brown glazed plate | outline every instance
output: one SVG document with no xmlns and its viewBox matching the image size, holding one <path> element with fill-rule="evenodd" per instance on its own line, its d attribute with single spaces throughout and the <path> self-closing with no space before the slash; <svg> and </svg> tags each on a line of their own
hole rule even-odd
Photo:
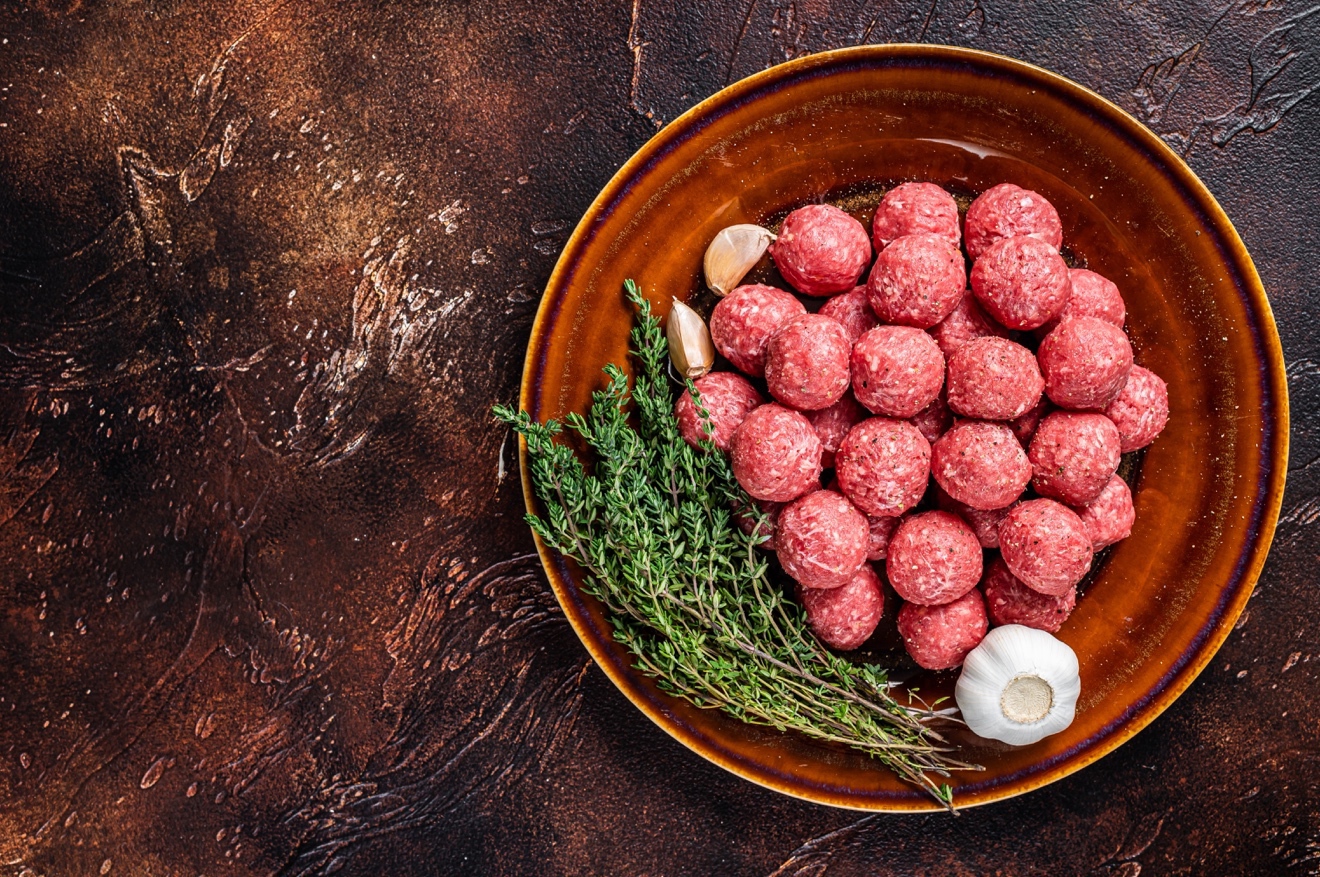
<svg viewBox="0 0 1320 877">
<path fill-rule="evenodd" d="M 1279 511 L 1286 469 L 1289 411 L 1281 350 L 1268 301 L 1244 244 L 1208 190 L 1161 140 L 1119 108 L 1077 84 L 1028 64 L 981 52 L 934 46 L 896 45 L 848 49 L 799 59 L 740 81 L 703 102 L 658 133 L 611 180 L 578 224 L 550 280 L 530 339 L 520 403 L 537 421 L 585 410 L 608 362 L 625 364 L 632 316 L 620 292 L 625 278 L 635 278 L 662 314 L 673 296 L 706 304 L 700 275 L 703 250 L 718 230 L 734 223 L 774 224 L 791 208 L 825 200 L 852 209 L 866 221 L 883 188 L 904 180 L 929 180 L 969 196 L 1006 180 L 1043 193 L 1061 213 L 1067 255 L 1117 282 L 1128 304 L 1128 329 L 1139 361 L 1168 380 L 1171 401 L 1170 425 L 1133 469 L 1137 518 L 1133 534 L 1105 556 L 1059 636 L 1077 652 L 1083 689 L 1072 726 L 1027 748 L 996 745 L 961 731 L 961 757 L 986 768 L 951 779 L 957 806 L 974 806 L 1021 794 L 1073 773 L 1110 752 L 1157 718 L 1206 666 L 1241 612 L 1263 565 Z M 665 695 L 632 665 L 596 602 L 581 591 L 576 573 L 561 557 L 538 544 L 547 574 L 568 618 L 601 668 L 639 709 L 696 753 L 749 780 L 817 803 L 879 811 L 927 811 L 939 805 L 862 754 L 748 724 Z M 926 699 L 951 693 L 955 672 L 914 674 Z M 523 456 L 523 484 L 529 508 L 536 509 Z"/>
</svg>

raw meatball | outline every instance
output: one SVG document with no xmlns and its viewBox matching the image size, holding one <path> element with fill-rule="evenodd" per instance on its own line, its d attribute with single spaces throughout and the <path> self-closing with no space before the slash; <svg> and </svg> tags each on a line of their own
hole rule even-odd
<svg viewBox="0 0 1320 877">
<path fill-rule="evenodd" d="M 833 588 L 842 586 L 849 582 L 865 562 L 869 547 L 869 529 L 865 516 L 842 495 L 831 490 L 816 490 L 785 506 L 780 513 L 776 526 L 775 538 L 779 559 L 785 571 L 805 588 Z"/>
<path fill-rule="evenodd" d="M 1076 587 L 1070 588 L 1060 595 L 1052 596 L 1040 593 L 1026 586 L 1011 573 L 1001 557 L 995 557 L 990 563 L 983 582 L 984 597 L 990 622 L 995 625 L 1018 624 L 1052 633 L 1056 633 L 1073 610 L 1076 602 Z"/>
<path fill-rule="evenodd" d="M 821 440 L 822 446 L 822 466 L 827 469 L 833 467 L 835 454 L 840 444 L 851 428 L 870 415 L 856 400 L 851 393 L 846 393 L 839 401 L 828 407 L 807 413 L 808 418 Z"/>
<path fill-rule="evenodd" d="M 872 256 L 869 238 L 863 225 L 845 212 L 831 205 L 811 205 L 793 211 L 784 219 L 777 239 L 770 247 L 770 253 L 781 274 L 798 291 L 811 296 L 825 296 L 851 289 L 857 282 Z"/>
<path fill-rule="evenodd" d="M 774 538 L 779 514 L 785 503 L 758 500 L 754 500 L 756 507 L 767 517 L 758 529 L 756 516 L 749 510 L 735 510 L 733 514 L 734 521 L 742 532 L 749 535 L 756 534 L 760 540 L 757 544 L 762 548 L 768 550 L 774 550 L 775 546 Z"/>
<path fill-rule="evenodd" d="M 938 395 L 944 379 L 944 358 L 934 340 L 922 330 L 906 326 L 880 326 L 864 333 L 853 347 L 851 358 L 851 378 L 854 395 L 867 408 L 876 413 L 902 418 L 911 418 L 932 402 Z"/>
<path fill-rule="evenodd" d="M 774 403 L 768 403 L 752 411 L 735 431 L 730 446 L 731 467 L 736 478 L 745 491 L 755 499 L 788 502 L 819 486 L 821 449 L 820 439 L 804 415 Z"/>
<path fill-rule="evenodd" d="M 894 531 L 898 530 L 899 522 L 903 518 L 880 518 L 874 515 L 866 515 L 866 526 L 870 528 L 871 534 L 870 546 L 866 551 L 866 560 L 883 560 L 890 550 L 890 541 L 894 536 Z M 844 493 L 842 487 L 838 486 L 838 474 L 830 479 L 828 489 L 840 493 Z"/>
<path fill-rule="evenodd" d="M 984 510 L 975 509 L 952 498 L 937 485 L 936 490 L 936 502 L 940 509 L 958 515 L 972 530 L 983 548 L 994 549 L 999 547 L 998 528 L 1013 506 L 1008 506 L 1000 509 Z"/>
<path fill-rule="evenodd" d="M 1104 410 L 1121 391 L 1133 366 L 1133 353 L 1128 337 L 1121 328 L 1096 317 L 1075 317 L 1063 321 L 1041 341 L 1038 353 L 1040 368 L 1045 380 L 1045 392 L 1056 405 L 1073 410 Z"/>
<path fill-rule="evenodd" d="M 926 233 L 938 235 L 957 247 L 960 242 L 960 234 L 958 208 L 954 199 L 947 191 L 932 183 L 919 182 L 900 184 L 886 193 L 876 211 L 872 225 L 872 239 L 876 252 L 881 251 L 896 239 L 911 234 Z"/>
<path fill-rule="evenodd" d="M 889 546 L 886 565 L 889 581 L 902 599 L 921 605 L 941 605 L 957 599 L 975 587 L 981 576 L 982 568 L 981 546 L 975 534 L 965 522 L 956 515 L 943 511 L 930 511 L 912 515 L 902 520 L 893 536 Z"/>
<path fill-rule="evenodd" d="M 1047 397 L 1042 397 L 1038 403 L 1021 416 L 1009 422 L 1009 426 L 1012 431 L 1024 448 L 1029 446 L 1042 419 L 1053 407 Z"/>
<path fill-rule="evenodd" d="M 712 372 L 698 379 L 694 382 L 709 419 L 700 414 L 690 393 L 685 390 L 675 404 L 675 416 L 683 439 L 694 448 L 700 448 L 700 441 L 710 439 L 719 450 L 728 451 L 732 435 L 749 412 L 764 403 L 764 399 L 746 379 L 732 372 Z"/>
<path fill-rule="evenodd" d="M 944 393 L 942 392 L 931 403 L 911 418 L 913 424 L 928 442 L 933 443 L 953 425 L 953 417 L 945 400 Z"/>
<path fill-rule="evenodd" d="M 882 517 L 898 516 L 915 506 L 923 496 L 930 473 L 931 447 L 911 423 L 874 416 L 854 427 L 842 442 L 835 458 L 836 475 L 843 493 L 867 515 Z"/>
<path fill-rule="evenodd" d="M 976 301 L 975 297 L 969 290 L 964 293 L 957 306 L 939 323 L 928 330 L 937 343 L 947 359 L 961 345 L 976 338 L 989 336 L 1008 337 L 1008 330 L 994 322 L 984 311 Z"/>
<path fill-rule="evenodd" d="M 982 421 L 964 421 L 956 424 L 932 446 L 932 474 L 939 485 L 951 498 L 977 509 L 987 510 L 1005 507 L 1017 500 L 1031 480 L 1031 466 L 1026 453 L 1006 425 Z"/>
<path fill-rule="evenodd" d="M 988 420 L 1009 420 L 1022 416 L 1039 402 L 1045 384 L 1034 356 L 1028 349 L 1005 338 L 989 336 L 974 339 L 960 346 L 949 359 L 947 397 L 949 406 L 954 412 L 969 417 Z"/>
<path fill-rule="evenodd" d="M 717 303 L 711 314 L 709 326 L 713 343 L 717 350 L 742 372 L 757 377 L 763 377 L 765 369 L 766 346 L 771 336 L 787 321 L 806 312 L 804 305 L 790 293 L 770 286 L 754 284 L 737 287 Z"/>
<path fill-rule="evenodd" d="M 971 273 L 971 287 L 977 300 L 991 317 L 1009 329 L 1033 329 L 1057 317 L 1065 305 L 1070 289 L 1068 267 L 1055 248 L 1035 238 L 1020 236 L 997 240 L 975 261 Z"/>
<path fill-rule="evenodd" d="M 770 395 L 782 403 L 800 410 L 818 410 L 836 403 L 848 389 L 850 345 L 844 328 L 834 319 L 814 314 L 804 314 L 787 321 L 771 337 L 766 348 L 765 375 Z"/>
<path fill-rule="evenodd" d="M 871 636 L 883 614 L 884 600 L 880 579 L 869 565 L 863 565 L 851 580 L 841 587 L 830 589 L 799 588 L 799 597 L 804 607 L 810 627 L 820 641 L 830 648 L 841 650 L 850 650 L 859 647 Z"/>
<path fill-rule="evenodd" d="M 1093 555 L 1091 540 L 1081 519 L 1069 508 L 1051 499 L 1037 499 L 1021 503 L 1012 509 L 1000 527 L 1000 548 L 1003 559 L 1011 573 L 1033 590 L 1052 596 L 1063 596 L 1089 572 Z"/>
<path fill-rule="evenodd" d="M 1057 251 L 1062 245 L 1062 226 L 1056 210 L 1043 196 L 1010 183 L 1003 183 L 988 189 L 969 206 L 965 221 L 965 235 L 967 252 L 974 261 L 996 241 L 1007 237 L 1027 236 L 1041 240 Z"/>
<path fill-rule="evenodd" d="M 855 286 L 851 291 L 830 298 L 823 304 L 818 313 L 838 320 L 847 333 L 850 344 L 855 343 L 858 337 L 866 331 L 877 326 L 879 322 L 871 308 L 867 297 L 866 286 Z"/>
<path fill-rule="evenodd" d="M 1105 410 L 1105 414 L 1113 421 L 1119 432 L 1122 452 L 1126 453 L 1148 446 L 1166 426 L 1169 415 L 1169 401 L 1167 385 L 1158 375 L 1140 366 L 1133 366 L 1123 389 Z"/>
<path fill-rule="evenodd" d="M 981 642 L 989 628 L 984 601 L 979 591 L 974 588 L 956 601 L 938 606 L 923 606 L 911 603 L 903 604 L 897 615 L 898 629 L 908 653 L 920 667 L 931 670 L 951 669 L 961 665 L 967 654 Z"/>
<path fill-rule="evenodd" d="M 885 559 L 893 534 L 897 527 L 900 519 L 896 517 L 882 517 L 868 516 L 869 540 L 867 559 L 873 561 Z"/>
<path fill-rule="evenodd" d="M 1129 537 L 1135 518 L 1135 510 L 1130 489 L 1121 477 L 1114 475 L 1095 499 L 1076 510 L 1084 525 L 1091 540 L 1093 549 L 1096 551 Z"/>
<path fill-rule="evenodd" d="M 1084 505 L 1094 500 L 1106 486 L 1117 470 L 1121 457 L 1119 432 L 1113 423 L 1102 414 L 1062 411 L 1054 411 L 1042 420 L 1027 452 L 1033 468 L 1032 485 L 1038 494 L 1075 506 Z"/>
<path fill-rule="evenodd" d="M 1069 317 L 1087 316 L 1099 318 L 1120 328 L 1124 325 L 1126 312 L 1125 305 L 1118 287 L 1111 281 L 1097 273 L 1086 269 L 1075 268 L 1069 271 L 1070 291 L 1067 301 L 1059 317 L 1039 329 L 1042 335 L 1047 334 L 1059 322 Z"/>
<path fill-rule="evenodd" d="M 898 238 L 880 254 L 868 278 L 867 291 L 872 309 L 883 322 L 912 326 L 924 329 L 934 326 L 949 315 L 958 303 L 966 288 L 966 274 L 963 256 L 956 246 L 940 236 L 931 234 L 913 234 Z"/>
</svg>

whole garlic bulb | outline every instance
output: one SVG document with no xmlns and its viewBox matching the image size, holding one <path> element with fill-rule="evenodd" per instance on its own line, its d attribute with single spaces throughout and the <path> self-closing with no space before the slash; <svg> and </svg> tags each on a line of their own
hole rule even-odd
<svg viewBox="0 0 1320 877">
<path fill-rule="evenodd" d="M 703 266 L 706 283 L 715 294 L 722 297 L 736 287 L 761 257 L 776 236 L 762 227 L 751 224 L 739 224 L 722 229 L 710 243 L 704 255 Z"/>
<path fill-rule="evenodd" d="M 955 687 L 955 699 L 966 723 L 978 735 L 1013 745 L 1027 745 L 1064 729 L 1072 723 L 1080 690 L 1079 666 L 1074 650 L 1047 632 L 1011 623 L 991 630 L 977 647 L 968 654 Z"/>
</svg>

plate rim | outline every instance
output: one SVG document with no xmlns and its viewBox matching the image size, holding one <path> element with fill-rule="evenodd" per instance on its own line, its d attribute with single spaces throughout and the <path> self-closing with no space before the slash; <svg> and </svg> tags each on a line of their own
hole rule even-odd
<svg viewBox="0 0 1320 877">
<path fill-rule="evenodd" d="M 1249 549 L 1238 592 L 1192 658 L 1175 672 L 1175 677 L 1121 722 L 1119 727 L 1087 749 L 1042 772 L 972 793 L 970 800 L 954 801 L 958 810 L 1015 798 L 1077 773 L 1120 747 L 1164 713 L 1200 675 L 1226 640 L 1253 593 L 1271 547 L 1283 500 L 1290 440 L 1290 408 L 1284 358 L 1276 322 L 1260 276 L 1236 228 L 1208 188 L 1172 148 L 1129 112 L 1086 86 L 1031 63 L 992 52 L 945 45 L 896 43 L 846 47 L 812 54 L 769 67 L 718 90 L 665 125 L 637 149 L 597 194 L 570 235 L 548 280 L 531 329 L 520 387 L 519 409 L 527 412 L 534 397 L 533 379 L 549 321 L 559 303 L 553 295 L 571 276 L 579 253 L 594 236 L 597 218 L 649 161 L 681 141 L 691 126 L 713 111 L 780 79 L 793 79 L 813 70 L 852 62 L 902 58 L 968 63 L 990 74 L 997 68 L 1047 84 L 1084 108 L 1097 111 L 1157 158 L 1207 214 L 1207 223 L 1219 230 L 1228 249 L 1224 260 L 1239 267 L 1249 309 L 1258 315 L 1265 387 L 1274 395 L 1273 444 L 1261 453 L 1271 469 L 1262 483 L 1264 502 L 1258 534 Z M 665 732 L 693 752 L 745 780 L 801 800 L 846 809 L 868 812 L 906 813 L 940 811 L 943 807 L 929 798 L 865 801 L 810 789 L 755 773 L 663 716 L 633 690 L 634 681 L 626 678 L 606 657 L 571 606 L 564 559 L 532 533 L 537 552 L 560 607 L 593 660 L 623 695 Z M 527 511 L 535 515 L 538 507 L 530 479 L 525 439 L 518 438 L 520 477 Z"/>
</svg>

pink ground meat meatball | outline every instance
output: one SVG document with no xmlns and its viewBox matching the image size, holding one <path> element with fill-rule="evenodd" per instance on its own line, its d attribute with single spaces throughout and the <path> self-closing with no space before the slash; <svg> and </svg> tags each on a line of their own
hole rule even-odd
<svg viewBox="0 0 1320 877">
<path fill-rule="evenodd" d="M 890 542 L 900 520 L 896 517 L 880 517 L 868 516 L 869 540 L 867 559 L 871 561 L 885 560 Z"/>
<path fill-rule="evenodd" d="M 975 509 L 954 499 L 937 486 L 936 491 L 936 503 L 940 509 L 957 515 L 972 528 L 982 548 L 995 549 L 999 547 L 998 528 L 1013 506 L 1008 506 L 1000 509 L 984 510 Z"/>
<path fill-rule="evenodd" d="M 771 336 L 787 321 L 806 312 L 804 305 L 789 292 L 760 284 L 738 286 L 717 303 L 710 316 L 709 327 L 714 346 L 737 369 L 755 377 L 763 377 L 765 368 L 766 346 Z"/>
<path fill-rule="evenodd" d="M 825 408 L 808 412 L 807 416 L 822 441 L 822 466 L 827 469 L 833 467 L 835 454 L 842 440 L 852 428 L 870 415 L 856 400 L 851 393 L 846 393 L 839 401 Z"/>
<path fill-rule="evenodd" d="M 1064 411 L 1056 411 L 1043 418 L 1027 452 L 1033 469 L 1032 486 L 1042 496 L 1053 498 L 1074 506 L 1084 505 L 1094 500 L 1106 486 L 1117 470 L 1121 457 L 1119 432 L 1113 423 L 1102 414 Z"/>
<path fill-rule="evenodd" d="M 939 323 L 928 330 L 937 343 L 947 360 L 960 345 L 976 338 L 988 336 L 1008 337 L 1008 330 L 996 323 L 985 313 L 969 290 L 964 294 L 955 308 Z"/>
<path fill-rule="evenodd" d="M 1062 246 L 1062 229 L 1060 219 L 1053 205 L 1039 194 L 1010 183 L 1003 183 L 988 189 L 969 206 L 965 221 L 965 240 L 968 254 L 975 260 L 997 240 L 1017 236 L 1028 236 L 1042 241 L 1057 251 Z"/>
<path fill-rule="evenodd" d="M 849 582 L 865 562 L 869 547 L 869 529 L 865 516 L 842 495 L 831 490 L 816 490 L 790 503 L 782 509 L 776 524 L 775 541 L 779 559 L 785 571 L 805 588 L 837 588 Z"/>
<path fill-rule="evenodd" d="M 826 589 L 799 588 L 799 596 L 807 615 L 809 626 L 820 641 L 831 648 L 847 651 L 857 648 L 870 638 L 883 614 L 884 600 L 880 579 L 869 565 L 863 565 L 848 583 L 838 588 Z"/>
<path fill-rule="evenodd" d="M 702 416 L 689 392 L 684 390 L 675 404 L 675 414 L 682 437 L 691 446 L 699 449 L 701 440 L 710 439 L 719 450 L 727 451 L 733 434 L 749 412 L 764 403 L 764 399 L 746 379 L 732 372 L 712 372 L 698 379 L 694 383 L 708 417 Z"/>
<path fill-rule="evenodd" d="M 1000 552 L 1011 573 L 1033 590 L 1052 596 L 1062 596 L 1077 585 L 1090 569 L 1093 553 L 1090 538 L 1082 521 L 1071 509 L 1051 499 L 1037 499 L 1023 502 L 1013 508 L 1000 526 Z"/>
<path fill-rule="evenodd" d="M 951 669 L 961 665 L 968 653 L 980 643 L 989 628 L 984 601 L 978 589 L 973 589 L 956 601 L 938 606 L 923 606 L 911 603 L 904 604 L 899 610 L 897 618 L 898 629 L 908 653 L 920 667 L 931 670 Z"/>
<path fill-rule="evenodd" d="M 770 253 L 781 274 L 798 291 L 811 296 L 825 296 L 849 290 L 856 285 L 871 258 L 872 252 L 869 238 L 863 225 L 844 211 L 830 205 L 811 205 L 792 211 L 784 220 L 776 240 L 770 247 Z"/>
<path fill-rule="evenodd" d="M 1009 426 L 1023 447 L 1028 447 L 1043 417 L 1055 408 L 1046 397 L 1042 397 L 1038 403 L 1025 413 L 1009 422 Z"/>
<path fill-rule="evenodd" d="M 971 340 L 959 347 L 949 359 L 947 374 L 947 396 L 949 408 L 966 417 L 989 420 L 1009 420 L 1022 416 L 1039 402 L 1044 386 L 1044 381 L 1034 355 L 1028 349 L 1005 338 L 989 336 Z"/>
<path fill-rule="evenodd" d="M 1016 501 L 1031 480 L 1031 465 L 1025 452 L 1009 428 L 1002 424 L 979 421 L 966 421 L 956 424 L 933 444 L 931 461 L 932 474 L 939 485 L 951 498 L 977 509 L 987 510 L 1005 507 Z"/>
<path fill-rule="evenodd" d="M 788 320 L 771 337 L 766 347 L 765 376 L 769 392 L 777 401 L 799 410 L 818 410 L 836 403 L 848 389 L 850 345 L 844 328 L 835 319 L 815 314 L 804 314 Z"/>
<path fill-rule="evenodd" d="M 943 392 L 928 405 L 910 419 L 913 424 L 928 442 L 934 442 L 953 425 L 953 416 L 945 400 Z"/>
<path fill-rule="evenodd" d="M 804 415 L 774 403 L 768 403 L 752 411 L 735 431 L 730 444 L 730 460 L 735 477 L 746 492 L 755 499 L 779 502 L 788 502 L 819 486 L 821 449 L 820 439 Z"/>
<path fill-rule="evenodd" d="M 1052 247 L 1032 237 L 1010 237 L 995 242 L 974 263 L 970 276 L 971 288 L 978 302 L 990 317 L 1009 329 L 1031 330 L 1058 316 L 1066 302 L 1070 287 L 1067 265 Z"/>
<path fill-rule="evenodd" d="M 847 333 L 850 344 L 856 342 L 857 338 L 866 331 L 880 324 L 870 306 L 865 286 L 857 286 L 848 292 L 837 295 L 827 300 L 818 311 L 819 314 L 838 320 Z"/>
<path fill-rule="evenodd" d="M 1099 274 L 1086 269 L 1074 268 L 1069 271 L 1070 291 L 1066 304 L 1058 317 L 1037 330 L 1042 336 L 1052 330 L 1057 323 L 1069 317 L 1085 316 L 1099 318 L 1122 329 L 1125 322 L 1126 311 L 1124 301 L 1116 284 Z"/>
<path fill-rule="evenodd" d="M 1133 354 L 1129 339 L 1121 328 L 1096 317 L 1073 317 L 1063 321 L 1041 341 L 1037 357 L 1045 380 L 1045 392 L 1054 403 L 1066 409 L 1103 411 L 1121 391 L 1133 366 Z"/>
<path fill-rule="evenodd" d="M 886 193 L 877 209 L 872 222 L 872 242 L 878 253 L 899 237 L 922 233 L 934 234 L 947 240 L 956 247 L 960 242 L 960 233 L 958 208 L 953 196 L 936 184 L 922 182 L 900 184 Z"/>
<path fill-rule="evenodd" d="M 945 319 L 957 305 L 966 288 L 966 274 L 963 256 L 956 246 L 938 235 L 914 234 L 898 238 L 879 255 L 868 278 L 867 291 L 872 309 L 883 322 L 927 329 Z"/>
<path fill-rule="evenodd" d="M 944 358 L 934 340 L 925 331 L 907 326 L 880 326 L 864 333 L 854 346 L 851 355 L 851 380 L 854 394 L 860 403 L 873 412 L 904 419 L 912 417 L 932 402 L 938 395 L 944 379 Z"/>
<path fill-rule="evenodd" d="M 1018 624 L 1056 634 L 1075 607 L 1077 594 L 1074 586 L 1058 596 L 1045 595 L 1028 587 L 1011 573 L 1001 557 L 996 557 L 989 564 L 983 582 L 984 597 L 990 622 L 994 625 Z"/>
<path fill-rule="evenodd" d="M 1095 552 L 1130 536 L 1135 519 L 1135 510 L 1130 489 L 1121 477 L 1114 475 L 1096 498 L 1089 503 L 1076 509 L 1085 526 Z"/>
<path fill-rule="evenodd" d="M 1124 387 L 1105 411 L 1119 431 L 1122 452 L 1126 453 L 1148 446 L 1162 431 L 1167 423 L 1169 415 L 1169 397 L 1166 383 L 1155 373 L 1140 366 L 1133 366 Z"/>
<path fill-rule="evenodd" d="M 942 511 L 930 511 L 908 516 L 901 521 L 890 542 L 886 560 L 886 569 L 890 583 L 903 600 L 921 605 L 938 605 L 952 602 L 974 588 L 981 577 L 982 567 L 981 545 L 971 528 L 956 515 Z"/>
<path fill-rule="evenodd" d="M 866 515 L 881 517 L 895 517 L 909 510 L 920 501 L 925 491 L 930 474 L 931 450 L 929 444 L 911 423 L 874 416 L 855 426 L 843 440 L 835 457 L 835 470 L 842 492 Z"/>
</svg>

